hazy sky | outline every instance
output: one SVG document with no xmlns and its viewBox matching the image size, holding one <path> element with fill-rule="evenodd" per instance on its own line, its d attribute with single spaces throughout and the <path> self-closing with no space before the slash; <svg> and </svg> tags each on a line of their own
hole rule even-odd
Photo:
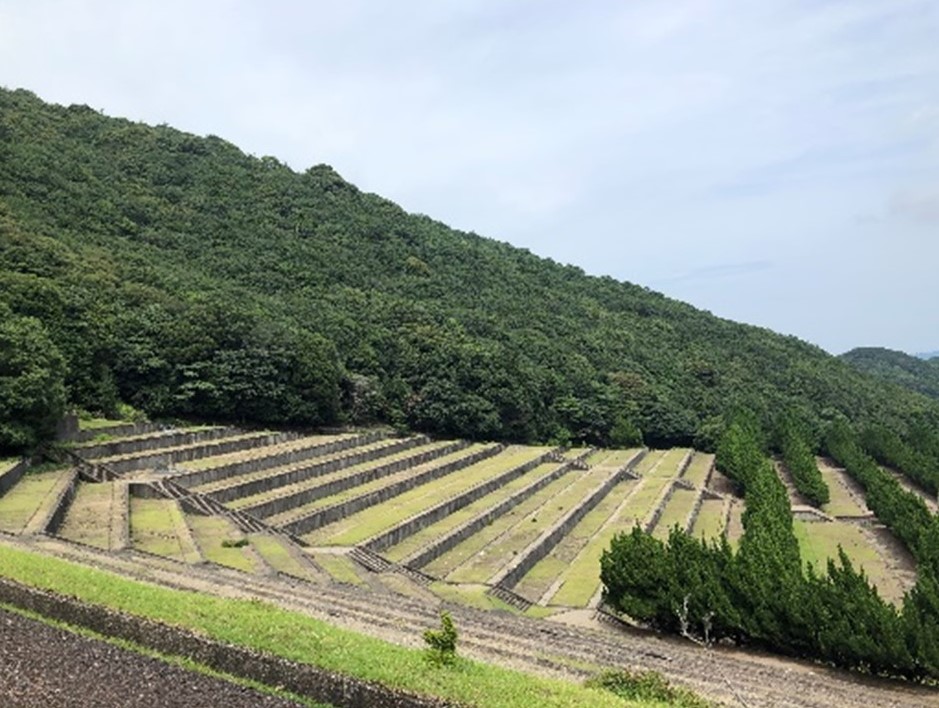
<svg viewBox="0 0 939 708">
<path fill-rule="evenodd" d="M 273 155 L 300 171 L 324 161 L 357 185 L 459 228 L 528 248 L 538 254 L 655 289 L 721 315 L 799 336 L 837 353 L 858 345 L 881 345 L 913 352 L 939 348 L 939 2 L 935 0 L 671 0 L 582 2 L 469 0 L 150 2 L 0 0 L 0 86 L 28 88 L 50 102 L 87 104 L 106 113 L 223 137 L 255 155 Z"/>
</svg>

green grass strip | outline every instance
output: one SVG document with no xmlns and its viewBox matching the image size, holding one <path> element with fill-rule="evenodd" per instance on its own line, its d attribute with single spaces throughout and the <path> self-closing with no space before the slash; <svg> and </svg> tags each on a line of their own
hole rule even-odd
<svg viewBox="0 0 939 708">
<path fill-rule="evenodd" d="M 422 651 L 402 647 L 336 627 L 307 616 L 284 610 L 263 602 L 222 598 L 143 584 L 107 572 L 0 545 L 0 565 L 3 575 L 16 581 L 142 617 L 191 630 L 215 640 L 226 642 L 400 689 L 472 705 L 528 708 L 532 706 L 647 706 L 655 704 L 625 701 L 607 693 L 566 682 L 531 675 L 462 658 L 452 666 L 437 666 L 427 661 Z"/>
</svg>

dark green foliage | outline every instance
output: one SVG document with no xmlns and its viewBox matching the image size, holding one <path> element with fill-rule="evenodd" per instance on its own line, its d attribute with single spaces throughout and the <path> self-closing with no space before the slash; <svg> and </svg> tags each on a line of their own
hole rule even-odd
<svg viewBox="0 0 939 708">
<path fill-rule="evenodd" d="M 626 669 L 605 671 L 585 681 L 585 686 L 607 690 L 622 698 L 632 701 L 653 701 L 681 708 L 708 708 L 711 704 L 686 689 L 673 687 L 660 673 L 652 671 L 630 671 Z"/>
<path fill-rule="evenodd" d="M 271 158 L 251 158 L 223 140 L 107 118 L 88 108 L 48 106 L 26 91 L 0 91 L 0 297 L 18 317 L 36 317 L 64 359 L 67 400 L 85 410 L 110 413 L 123 401 L 153 416 L 183 416 L 289 425 L 380 421 L 449 436 L 614 445 L 692 443 L 712 449 L 730 412 L 748 407 L 764 418 L 774 410 L 796 408 L 817 428 L 839 415 L 863 423 L 905 424 L 918 414 L 939 421 L 939 406 L 877 383 L 807 343 L 729 322 L 635 285 L 598 278 L 495 241 L 454 230 L 357 189 L 324 164 L 298 174 Z"/>
<path fill-rule="evenodd" d="M 249 542 L 247 538 L 240 538 L 238 539 L 223 539 L 221 543 L 222 547 L 229 548 L 240 548 L 248 546 Z"/>
<path fill-rule="evenodd" d="M 65 362 L 40 320 L 35 318 L 15 316 L 0 302 L 0 452 L 21 450 L 35 446 L 41 439 L 51 437 L 65 409 Z"/>
<path fill-rule="evenodd" d="M 939 399 L 939 357 L 926 360 L 897 351 L 881 348 L 858 348 L 841 355 L 842 359 L 860 371 L 919 393 Z"/>
<path fill-rule="evenodd" d="M 808 435 L 796 416 L 789 414 L 779 416 L 776 426 L 776 434 L 778 447 L 782 456 L 782 461 L 789 472 L 796 488 L 808 501 L 816 506 L 821 506 L 830 502 L 830 491 L 820 472 L 811 446 L 808 441 Z"/>
<path fill-rule="evenodd" d="M 937 434 L 923 426 L 913 429 L 908 436 L 909 442 L 905 440 L 897 433 L 881 425 L 867 427 L 862 433 L 860 439 L 865 451 L 881 464 L 895 467 L 933 496 L 939 494 L 939 450 L 937 450 Z"/>
<path fill-rule="evenodd" d="M 786 491 L 761 448 L 762 441 L 752 417 L 743 416 L 730 425 L 719 445 L 718 460 L 725 472 L 744 486 L 746 493 L 745 531 L 736 554 L 725 543 L 704 543 L 675 528 L 665 544 L 638 529 L 616 536 L 600 561 L 605 601 L 612 607 L 654 627 L 710 641 L 725 639 L 760 645 L 789 654 L 819 659 L 836 665 L 879 674 L 916 678 L 939 676 L 939 587 L 935 570 L 939 560 L 939 522 L 915 515 L 902 523 L 919 529 L 914 534 L 921 572 L 918 583 L 905 600 L 902 613 L 879 597 L 864 574 L 856 570 L 842 550 L 838 561 L 829 561 L 826 575 L 820 576 L 809 565 L 803 572 Z M 855 465 L 862 464 L 849 455 L 862 456 L 847 429 L 837 425 L 829 436 L 829 444 Z M 879 485 L 874 470 L 863 469 L 870 484 Z M 903 497 L 893 503 L 903 511 Z"/>
<path fill-rule="evenodd" d="M 440 612 L 441 627 L 439 630 L 429 629 L 424 631 L 422 636 L 427 646 L 427 657 L 434 664 L 452 665 L 456 659 L 456 650 L 458 635 L 455 625 L 450 614 L 444 610 Z"/>
</svg>

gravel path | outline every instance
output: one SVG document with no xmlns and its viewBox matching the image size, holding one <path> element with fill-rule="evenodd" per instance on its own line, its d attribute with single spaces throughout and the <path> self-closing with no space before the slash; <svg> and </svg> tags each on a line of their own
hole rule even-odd
<svg viewBox="0 0 939 708">
<path fill-rule="evenodd" d="M 6 708 L 99 708 L 103 706 L 193 708 L 223 706 L 227 708 L 279 708 L 296 707 L 296 703 L 264 694 L 223 680 L 203 675 L 96 640 L 78 635 L 8 612 L 0 611 L 0 702 Z"/>
</svg>

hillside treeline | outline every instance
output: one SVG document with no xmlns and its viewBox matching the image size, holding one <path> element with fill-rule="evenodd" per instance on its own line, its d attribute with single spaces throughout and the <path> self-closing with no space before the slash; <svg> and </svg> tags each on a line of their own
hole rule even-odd
<svg viewBox="0 0 939 708">
<path fill-rule="evenodd" d="M 920 498 L 906 490 L 865 453 L 856 433 L 842 421 L 830 427 L 824 447 L 864 487 L 867 504 L 884 524 L 908 547 L 917 562 L 918 579 L 898 609 L 881 598 L 862 571 L 856 569 L 843 551 L 821 571 L 810 565 L 803 567 L 786 490 L 765 453 L 765 444 L 759 425 L 751 418 L 741 418 L 729 426 L 718 447 L 717 466 L 741 487 L 745 496 L 744 533 L 735 552 L 722 536 L 719 541 L 696 539 L 676 527 L 665 542 L 639 530 L 616 536 L 600 561 L 605 600 L 610 606 L 652 626 L 711 642 L 726 639 L 872 673 L 916 679 L 939 678 L 939 517 L 932 516 Z"/>
<path fill-rule="evenodd" d="M 591 276 L 509 245 L 455 230 L 353 187 L 326 165 L 297 173 L 273 158 L 248 156 L 223 140 L 106 117 L 84 106 L 50 106 L 26 91 L 0 91 L 0 347 L 0 447 L 27 447 L 43 436 L 66 405 L 111 414 L 123 402 L 153 417 L 179 417 L 271 425 L 312 425 L 377 421 L 442 435 L 522 441 L 582 442 L 605 445 L 690 443 L 712 449 L 728 412 L 744 408 L 769 416 L 790 409 L 813 430 L 843 415 L 858 423 L 896 426 L 917 420 L 939 421 L 936 402 L 874 382 L 814 346 L 758 328 L 735 324 L 635 285 Z M 39 351 L 37 356 L 12 355 L 13 351 Z"/>
</svg>

